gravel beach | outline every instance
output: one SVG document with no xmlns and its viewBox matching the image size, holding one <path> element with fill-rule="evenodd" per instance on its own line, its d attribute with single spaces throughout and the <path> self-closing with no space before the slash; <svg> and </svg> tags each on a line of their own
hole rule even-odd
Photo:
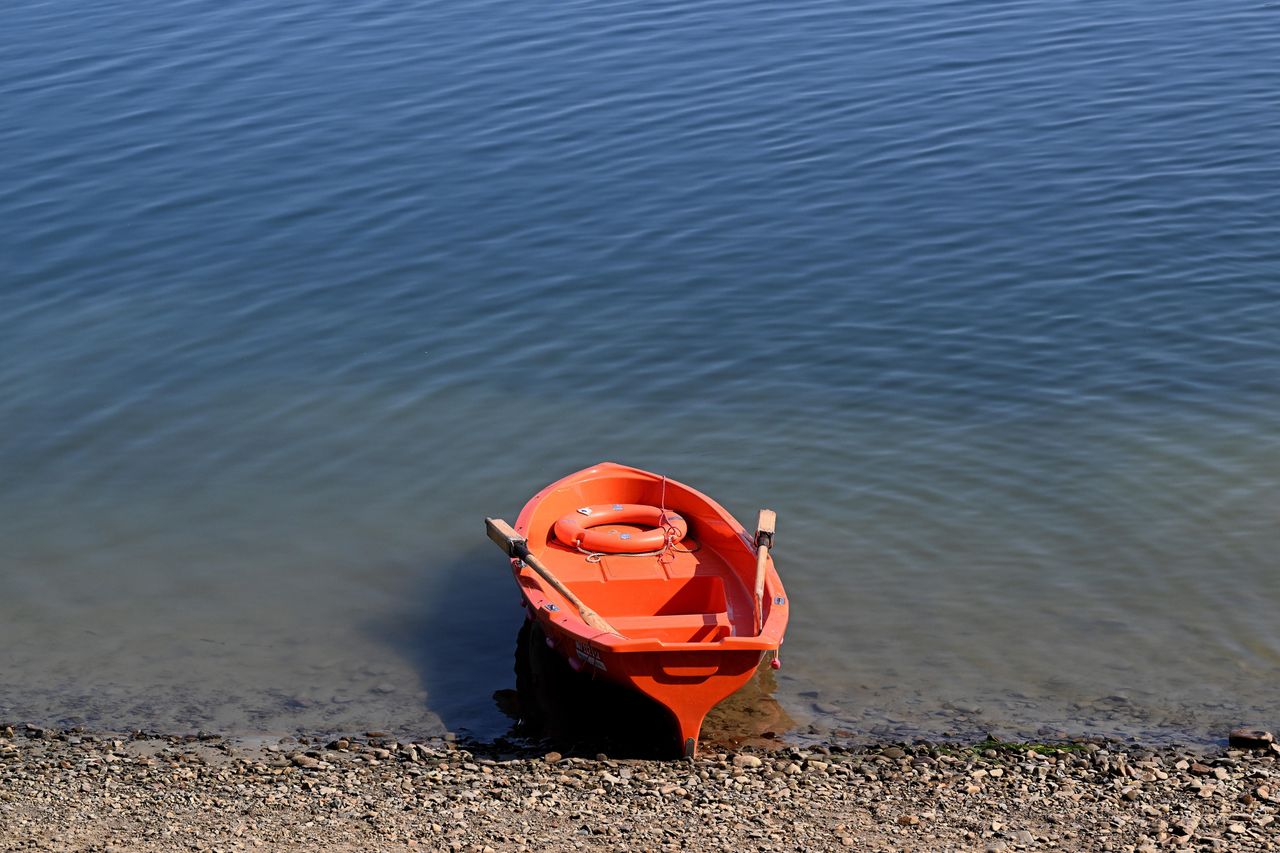
<svg viewBox="0 0 1280 853">
<path fill-rule="evenodd" d="M 11 725 L 0 728 L 0 849 L 97 851 L 382 849 L 469 850 L 871 850 L 1280 850 L 1280 748 L 1267 733 L 1232 738 L 1240 747 L 1192 752 L 1093 741 L 1054 745 L 976 744 L 831 745 L 705 754 L 696 759 L 660 762 L 531 752 L 514 746 L 463 744 L 444 739 L 408 744 L 376 731 L 335 738 L 247 742 L 212 736 L 109 735 Z"/>
</svg>

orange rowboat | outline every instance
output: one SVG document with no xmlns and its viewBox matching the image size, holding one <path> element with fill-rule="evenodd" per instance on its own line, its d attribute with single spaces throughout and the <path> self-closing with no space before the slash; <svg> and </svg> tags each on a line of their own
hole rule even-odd
<svg viewBox="0 0 1280 853">
<path fill-rule="evenodd" d="M 788 618 L 788 601 L 769 554 L 773 536 L 773 512 L 762 510 L 760 527 L 753 536 L 713 500 L 690 487 L 649 472 L 612 463 L 602 463 L 569 476 L 543 489 L 526 504 L 513 528 L 498 519 L 486 519 L 489 535 L 509 556 L 530 617 L 537 620 L 546 639 L 575 669 L 638 690 L 667 708 L 677 726 L 683 755 L 693 756 L 705 713 L 748 681 L 769 652 L 779 649 Z"/>
</svg>

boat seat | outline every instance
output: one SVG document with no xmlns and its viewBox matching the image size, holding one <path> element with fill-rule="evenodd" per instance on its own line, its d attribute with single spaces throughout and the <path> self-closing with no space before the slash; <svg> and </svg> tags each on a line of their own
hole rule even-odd
<svg viewBox="0 0 1280 853">
<path fill-rule="evenodd" d="M 667 642 L 711 642 L 730 635 L 732 626 L 727 612 L 711 613 L 626 616 L 609 616 L 610 623 L 628 638 L 650 637 Z"/>
</svg>

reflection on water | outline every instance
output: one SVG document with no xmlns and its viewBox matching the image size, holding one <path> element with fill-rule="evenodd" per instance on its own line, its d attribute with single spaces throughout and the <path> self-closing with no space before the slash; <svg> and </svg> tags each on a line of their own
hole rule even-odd
<svg viewBox="0 0 1280 853">
<path fill-rule="evenodd" d="M 604 753 L 612 757 L 662 758 L 680 755 L 678 731 L 665 708 L 642 694 L 569 667 L 563 657 L 547 646 L 542 629 L 536 622 L 525 621 L 518 633 L 515 652 L 516 690 L 498 690 L 493 696 L 499 708 L 515 722 L 510 737 L 546 740 L 564 753 L 588 755 Z M 776 685 L 769 667 L 761 667 L 755 678 L 714 708 L 703 723 L 699 748 L 703 753 L 721 748 L 732 749 L 745 743 L 771 741 L 789 731 L 794 723 L 772 695 Z"/>
</svg>

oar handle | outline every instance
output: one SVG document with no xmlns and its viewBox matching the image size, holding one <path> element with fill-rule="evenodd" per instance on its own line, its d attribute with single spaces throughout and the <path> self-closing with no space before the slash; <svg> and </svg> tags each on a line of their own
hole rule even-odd
<svg viewBox="0 0 1280 853">
<path fill-rule="evenodd" d="M 528 565 L 578 610 L 584 622 L 591 627 L 601 631 L 622 635 L 597 613 L 586 605 L 539 561 L 530 552 L 526 538 L 521 536 L 504 520 L 486 517 L 485 521 L 488 537 L 510 557 L 521 559 Z"/>
<path fill-rule="evenodd" d="M 485 522 L 488 537 L 504 551 L 509 557 L 524 559 L 528 554 L 527 539 L 519 535 L 505 520 L 486 517 Z"/>
<path fill-rule="evenodd" d="M 774 535 L 776 528 L 776 514 L 773 510 L 763 509 L 759 513 L 755 540 L 757 551 L 757 557 L 754 596 L 756 631 L 758 635 L 763 630 L 763 597 L 769 549 L 773 546 Z"/>
</svg>

